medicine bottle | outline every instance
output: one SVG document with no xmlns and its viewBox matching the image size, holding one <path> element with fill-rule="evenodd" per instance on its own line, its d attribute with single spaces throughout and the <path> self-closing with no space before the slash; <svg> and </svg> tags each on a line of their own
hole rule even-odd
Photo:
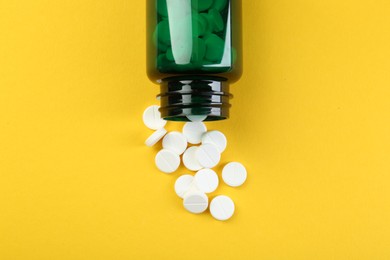
<svg viewBox="0 0 390 260">
<path fill-rule="evenodd" d="M 200 119 L 206 121 L 222 120 L 228 118 L 230 105 L 229 100 L 232 96 L 228 86 L 240 78 L 242 71 L 241 28 L 241 0 L 147 0 L 147 69 L 148 77 L 154 82 L 160 85 L 160 93 L 158 97 L 161 103 L 160 110 L 163 119 L 174 121 L 187 121 L 194 119 Z"/>
</svg>

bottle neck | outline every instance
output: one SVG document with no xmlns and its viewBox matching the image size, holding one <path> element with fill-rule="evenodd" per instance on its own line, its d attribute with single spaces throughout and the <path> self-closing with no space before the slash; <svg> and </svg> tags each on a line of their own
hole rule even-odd
<svg viewBox="0 0 390 260">
<path fill-rule="evenodd" d="M 176 121 L 190 121 L 194 118 L 204 119 L 204 121 L 212 121 L 223 120 L 229 118 L 229 110 L 231 106 L 229 101 L 232 96 L 229 92 L 229 84 L 226 78 L 212 77 L 186 76 L 188 77 L 173 77 L 164 79 L 161 83 L 160 88 L 161 92 L 157 97 L 159 98 L 161 103 L 160 110 L 162 116 L 165 120 Z"/>
</svg>

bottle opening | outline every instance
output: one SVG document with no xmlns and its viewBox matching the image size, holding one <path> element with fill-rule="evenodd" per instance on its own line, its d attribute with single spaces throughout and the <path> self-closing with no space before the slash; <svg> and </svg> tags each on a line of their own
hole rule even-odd
<svg viewBox="0 0 390 260">
<path fill-rule="evenodd" d="M 161 93 L 157 96 L 160 100 L 161 104 L 160 109 L 161 115 L 165 120 L 174 121 L 214 121 L 223 120 L 229 118 L 229 110 L 231 106 L 229 101 L 232 96 L 229 91 L 229 86 L 228 82 L 225 78 L 213 77 L 185 76 L 187 77 L 173 77 L 164 79 L 160 85 Z"/>
</svg>

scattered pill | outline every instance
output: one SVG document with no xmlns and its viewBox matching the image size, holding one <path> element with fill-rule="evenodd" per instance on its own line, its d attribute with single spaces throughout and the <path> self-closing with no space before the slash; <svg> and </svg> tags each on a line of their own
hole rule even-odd
<svg viewBox="0 0 390 260">
<path fill-rule="evenodd" d="M 192 122 L 203 122 L 206 118 L 207 120 L 207 115 L 203 116 L 204 115 L 190 115 L 186 117 Z"/>
<path fill-rule="evenodd" d="M 153 130 L 157 130 L 164 127 L 166 125 L 167 121 L 166 121 L 161 118 L 161 114 L 159 111 L 159 106 L 155 105 L 149 107 L 144 111 L 143 116 L 143 121 L 145 125 L 149 128 Z"/>
<path fill-rule="evenodd" d="M 200 122 L 188 122 L 184 124 L 183 131 L 182 131 L 185 136 L 186 137 L 188 142 L 192 144 L 199 144 L 201 141 L 202 136 L 207 130 L 207 129 L 204 123 Z"/>
<path fill-rule="evenodd" d="M 201 191 L 198 187 L 195 180 L 193 180 L 193 181 L 190 185 L 188 190 L 183 194 L 183 198 L 189 194 L 196 192 L 201 192 Z"/>
<path fill-rule="evenodd" d="M 162 145 L 164 149 L 167 149 L 172 151 L 179 155 L 183 154 L 187 147 L 187 140 L 185 136 L 182 133 L 174 131 L 167 134 L 166 134 L 163 140 Z"/>
<path fill-rule="evenodd" d="M 167 132 L 168 131 L 164 128 L 162 128 L 157 130 L 145 141 L 145 144 L 150 147 L 154 146 L 157 143 L 164 137 Z"/>
<path fill-rule="evenodd" d="M 190 212 L 195 214 L 199 214 L 205 211 L 208 207 L 208 197 L 202 192 L 198 191 L 194 191 L 186 194 L 183 201 L 183 204 L 186 210 Z"/>
<path fill-rule="evenodd" d="M 191 171 L 197 171 L 203 168 L 199 163 L 196 158 L 196 150 L 199 148 L 195 146 L 191 146 L 193 147 L 190 147 L 184 152 L 183 157 L 183 163 L 186 168 Z"/>
<path fill-rule="evenodd" d="M 227 144 L 227 140 L 225 136 L 222 132 L 214 130 L 215 131 L 210 131 L 203 134 L 202 139 L 202 144 L 210 143 L 211 144 L 215 145 L 218 149 L 221 154 L 226 148 Z"/>
<path fill-rule="evenodd" d="M 157 154 L 155 158 L 155 163 L 158 169 L 163 172 L 166 173 L 171 173 L 177 170 L 180 164 L 180 156 L 174 152 L 166 149 L 161 149 Z"/>
<path fill-rule="evenodd" d="M 228 197 L 224 195 L 221 195 L 216 197 L 211 201 L 210 206 L 210 212 L 213 217 L 218 220 L 223 221 L 227 220 L 231 218 L 235 210 L 235 206 L 234 203 L 231 198 Z"/>
<path fill-rule="evenodd" d="M 176 194 L 181 198 L 183 198 L 186 193 L 187 192 L 189 191 L 193 182 L 194 178 L 192 175 L 181 175 L 176 181 L 174 187 Z"/>
<path fill-rule="evenodd" d="M 175 182 L 174 188 L 176 195 L 183 199 L 183 205 L 186 210 L 192 213 L 197 214 L 204 212 L 209 206 L 209 200 L 207 194 L 216 191 L 219 185 L 219 178 L 216 172 L 210 168 L 217 166 L 221 159 L 221 153 L 227 148 L 227 140 L 225 135 L 221 132 L 216 130 L 207 131 L 205 124 L 201 122 L 207 118 L 207 116 L 197 115 L 191 115 L 186 117 L 192 122 L 185 123 L 182 133 L 175 131 L 169 132 L 164 128 L 167 122 L 160 117 L 159 106 L 150 106 L 144 111 L 143 120 L 146 126 L 156 131 L 145 140 L 146 145 L 150 147 L 162 140 L 163 149 L 158 152 L 155 157 L 155 163 L 158 169 L 167 174 L 175 172 L 179 167 L 181 162 L 180 155 L 183 154 L 182 160 L 184 165 L 188 170 L 196 172 L 195 175 L 186 174 L 179 177 Z M 218 220 L 223 221 L 230 219 L 234 214 L 235 208 L 234 202 L 227 196 L 221 195 L 214 198 L 210 204 L 210 212 L 213 217 Z M 234 187 L 240 186 L 247 180 L 247 171 L 241 163 L 235 162 L 230 162 L 223 167 L 222 174 L 222 178 L 225 184 Z M 188 143 L 202 145 L 188 147 Z M 162 54 L 166 60 L 166 54 Z"/>
<path fill-rule="evenodd" d="M 202 169 L 195 174 L 194 179 L 198 188 L 203 192 L 205 193 L 209 193 L 213 192 L 218 188 L 219 182 L 218 176 L 215 171 L 214 171 L 210 169 Z"/>
<path fill-rule="evenodd" d="M 219 162 L 221 158 L 221 155 L 216 146 L 212 144 L 202 144 L 196 151 L 195 156 L 196 154 L 196 159 L 198 160 L 199 164 L 205 168 L 212 168 L 216 166 Z"/>
<path fill-rule="evenodd" d="M 245 168 L 241 163 L 235 162 L 229 162 L 223 169 L 222 173 L 222 177 L 225 183 L 230 186 L 233 187 L 237 187 L 242 185 L 246 180 L 247 176 L 247 172 Z"/>
</svg>

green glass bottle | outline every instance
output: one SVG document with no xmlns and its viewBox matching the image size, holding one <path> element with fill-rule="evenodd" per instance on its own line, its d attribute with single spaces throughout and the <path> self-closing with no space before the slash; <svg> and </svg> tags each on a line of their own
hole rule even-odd
<svg viewBox="0 0 390 260">
<path fill-rule="evenodd" d="M 189 119 L 200 118 L 206 121 L 222 120 L 228 118 L 230 105 L 229 100 L 232 96 L 229 90 L 229 85 L 240 78 L 242 71 L 241 28 L 241 0 L 147 0 L 147 72 L 150 79 L 160 85 L 160 93 L 158 97 L 161 103 L 160 111 L 164 119 L 175 121 L 189 121 Z"/>
</svg>

